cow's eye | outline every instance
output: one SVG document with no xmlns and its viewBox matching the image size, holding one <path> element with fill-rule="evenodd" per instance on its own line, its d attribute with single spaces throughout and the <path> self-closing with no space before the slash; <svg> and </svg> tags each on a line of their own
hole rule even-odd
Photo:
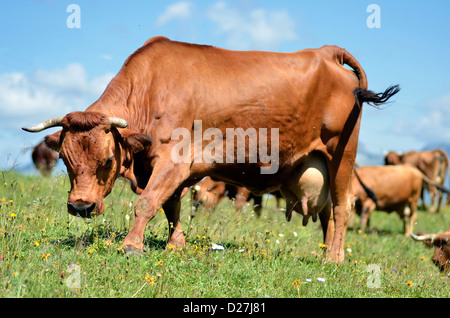
<svg viewBox="0 0 450 318">
<path fill-rule="evenodd" d="M 111 158 L 108 158 L 105 164 L 107 166 L 111 164 L 113 160 L 114 157 L 109 157 Z"/>
</svg>

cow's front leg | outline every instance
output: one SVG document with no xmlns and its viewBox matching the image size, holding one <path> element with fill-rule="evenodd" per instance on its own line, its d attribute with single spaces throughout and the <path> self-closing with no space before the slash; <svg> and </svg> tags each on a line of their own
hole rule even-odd
<svg viewBox="0 0 450 318">
<path fill-rule="evenodd" d="M 124 240 L 123 248 L 126 252 L 143 251 L 143 237 L 145 228 L 147 224 L 155 215 L 159 208 L 165 204 L 168 200 L 186 179 L 189 175 L 189 164 L 174 164 L 170 158 L 165 158 L 161 157 L 158 164 L 156 164 L 151 177 L 146 187 L 137 201 L 135 207 L 135 222 L 131 230 Z M 173 212 L 173 203 L 168 203 L 169 213 L 168 219 L 173 225 L 175 229 L 172 233 L 170 240 L 174 242 L 175 238 L 174 233 L 180 233 L 181 229 L 179 222 L 179 207 L 177 212 Z M 184 237 L 177 236 L 178 244 L 184 241 Z"/>
</svg>

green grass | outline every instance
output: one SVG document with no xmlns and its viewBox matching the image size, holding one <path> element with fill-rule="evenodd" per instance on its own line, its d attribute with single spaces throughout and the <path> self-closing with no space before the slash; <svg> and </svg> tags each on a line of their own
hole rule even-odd
<svg viewBox="0 0 450 318">
<path fill-rule="evenodd" d="M 319 222 L 301 226 L 301 216 L 295 215 L 289 223 L 272 198 L 268 198 L 261 218 L 256 218 L 250 204 L 238 215 L 229 200 L 225 200 L 212 213 L 200 209 L 191 219 L 189 195 L 182 200 L 182 221 L 187 243 L 186 248 L 166 249 L 168 226 L 162 211 L 147 226 L 144 239 L 146 250 L 142 256 L 128 257 L 119 251 L 124 238 L 133 224 L 133 203 L 137 198 L 125 181 L 118 180 L 113 191 L 105 201 L 106 208 L 104 215 L 88 220 L 71 217 L 66 210 L 67 191 L 71 188 L 66 176 L 48 178 L 25 176 L 12 172 L 0 171 L 0 297 L 39 297 L 50 298 L 73 297 L 121 297 L 198 298 L 202 297 L 225 298 L 265 297 L 278 298 L 335 298 L 421 297 L 430 298 L 445 298 L 450 296 L 450 280 L 439 272 L 431 261 L 432 250 L 403 236 L 403 224 L 397 215 L 375 212 L 371 220 L 371 231 L 366 234 L 359 233 L 357 216 L 354 229 L 350 226 L 346 240 L 346 260 L 340 265 L 322 263 L 322 236 Z M 450 222 L 450 208 L 446 207 L 439 215 L 420 210 L 415 231 L 435 232 L 446 230 Z M 211 250 L 211 243 L 222 245 L 224 250 Z M 375 266 L 376 272 L 368 272 L 369 265 Z"/>
</svg>

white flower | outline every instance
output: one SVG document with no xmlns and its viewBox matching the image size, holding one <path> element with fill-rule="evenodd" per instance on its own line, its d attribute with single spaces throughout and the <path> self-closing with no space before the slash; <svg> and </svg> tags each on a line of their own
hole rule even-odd
<svg viewBox="0 0 450 318">
<path fill-rule="evenodd" d="M 294 231 L 293 233 L 295 237 L 297 237 L 297 233 Z"/>
<path fill-rule="evenodd" d="M 319 277 L 316 279 L 321 282 L 325 282 L 325 278 Z"/>
<path fill-rule="evenodd" d="M 224 250 L 224 247 L 221 245 L 217 245 L 219 244 L 212 243 L 212 249 L 215 250 Z"/>
</svg>

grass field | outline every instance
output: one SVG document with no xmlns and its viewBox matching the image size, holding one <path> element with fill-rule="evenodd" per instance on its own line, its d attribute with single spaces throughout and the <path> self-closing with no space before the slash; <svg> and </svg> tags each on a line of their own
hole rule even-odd
<svg viewBox="0 0 450 318">
<path fill-rule="evenodd" d="M 350 227 L 346 240 L 346 261 L 339 265 L 322 263 L 322 235 L 319 222 L 301 226 L 301 216 L 294 215 L 291 221 L 287 223 L 283 212 L 277 209 L 274 198 L 267 197 L 261 218 L 256 218 L 250 204 L 238 215 L 230 201 L 225 200 L 211 213 L 200 208 L 192 219 L 189 194 L 182 201 L 182 221 L 187 243 L 185 248 L 170 249 L 165 246 L 168 228 L 164 214 L 161 210 L 147 227 L 144 242 L 147 250 L 140 256 L 126 256 L 120 250 L 121 244 L 133 223 L 133 203 L 138 198 L 131 191 L 127 182 L 118 179 L 113 192 L 106 198 L 104 215 L 88 220 L 72 217 L 66 211 L 67 192 L 70 187 L 68 178 L 63 175 L 51 178 L 21 175 L 10 171 L 0 171 L 0 297 L 27 298 L 97 297 L 222 298 L 337 298 L 411 298 L 415 297 L 434 298 L 446 298 L 450 296 L 450 279 L 440 273 L 431 261 L 433 251 L 422 244 L 402 235 L 403 224 L 398 215 L 375 212 L 372 219 L 370 232 L 363 234 L 357 230 L 358 216 L 355 217 L 355 227 Z M 420 211 L 414 231 L 434 232 L 446 230 L 450 223 L 450 208 L 446 207 L 438 215 Z"/>
</svg>

